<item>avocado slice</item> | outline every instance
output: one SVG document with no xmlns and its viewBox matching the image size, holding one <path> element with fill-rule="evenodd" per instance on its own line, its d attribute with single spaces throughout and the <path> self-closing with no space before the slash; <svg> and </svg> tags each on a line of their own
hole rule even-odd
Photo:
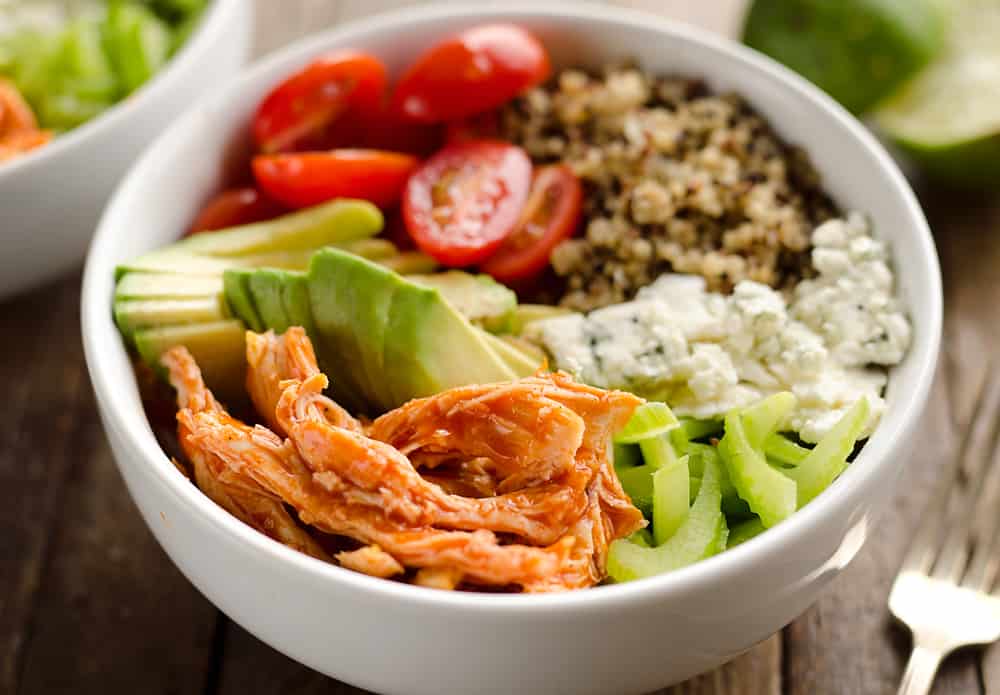
<svg viewBox="0 0 1000 695">
<path fill-rule="evenodd" d="M 228 318 L 228 311 L 221 296 L 215 295 L 210 297 L 133 299 L 117 301 L 114 306 L 114 317 L 120 331 L 127 337 L 133 335 L 138 328 L 167 325 L 199 323 L 220 321 Z"/>
<path fill-rule="evenodd" d="M 402 275 L 430 273 L 438 268 L 438 262 L 428 255 L 418 251 L 405 251 L 380 261 L 381 264 L 393 271 Z"/>
<path fill-rule="evenodd" d="M 263 332 L 264 324 L 257 310 L 249 285 L 249 277 L 253 272 L 245 269 L 229 269 L 223 275 L 223 284 L 225 297 L 232 313 L 243 320 L 250 329 L 256 332 Z M 132 275 L 128 274 L 123 278 L 122 283 Z M 153 276 L 157 277 L 171 277 L 169 276 Z"/>
<path fill-rule="evenodd" d="M 494 280 L 491 276 L 483 274 L 475 275 L 457 270 L 451 270 L 446 272 L 431 274 L 409 274 L 406 279 L 417 284 L 438 289 L 446 300 L 473 323 L 479 325 L 492 332 L 500 332 L 508 329 L 517 304 L 516 293 Z"/>
<path fill-rule="evenodd" d="M 308 335 L 312 336 L 317 335 L 316 325 L 312 313 L 307 276 L 303 273 L 285 272 L 282 279 L 281 288 L 283 306 L 290 325 L 295 326 L 300 326 L 305 329 Z"/>
<path fill-rule="evenodd" d="M 115 294 L 116 300 L 127 299 L 170 298 L 187 298 L 221 295 L 224 289 L 222 280 L 215 277 L 173 275 L 135 272 L 126 274 L 118 283 Z"/>
<path fill-rule="evenodd" d="M 160 356 L 172 346 L 185 345 L 197 362 L 207 385 L 220 396 L 242 398 L 246 367 L 245 342 L 245 328 L 242 322 L 237 320 L 225 320 L 206 323 L 164 326 L 138 330 L 134 336 L 137 351 L 144 361 L 162 373 L 162 367 L 159 362 Z"/>
<path fill-rule="evenodd" d="M 539 304 L 519 304 L 514 310 L 511 325 L 511 332 L 515 334 L 520 334 L 523 330 L 525 326 L 533 321 L 540 320 L 573 313 L 571 310 L 558 306 Z"/>
<path fill-rule="evenodd" d="M 514 342 L 517 338 L 512 339 L 508 336 L 497 336 L 482 329 L 478 329 L 496 354 L 500 357 L 509 368 L 518 374 L 532 374 L 544 365 L 544 354 L 524 341 Z"/>
<path fill-rule="evenodd" d="M 264 268 L 254 271 L 247 274 L 247 284 L 259 316 L 264 326 L 271 329 L 280 334 L 285 332 L 290 325 L 289 318 L 285 310 L 282 294 L 285 271 Z"/>
</svg>

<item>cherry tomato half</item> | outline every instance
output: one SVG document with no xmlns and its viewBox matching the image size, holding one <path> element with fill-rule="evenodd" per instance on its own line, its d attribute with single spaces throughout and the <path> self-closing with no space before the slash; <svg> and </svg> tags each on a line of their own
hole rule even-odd
<svg viewBox="0 0 1000 695">
<path fill-rule="evenodd" d="M 581 183 L 570 167 L 564 164 L 552 164 L 536 170 L 528 198 L 516 227 L 499 248 L 481 267 L 482 271 L 502 282 L 521 280 L 535 276 L 546 268 L 552 251 L 559 242 L 571 236 L 578 227 L 582 215 L 583 189 Z"/>
<path fill-rule="evenodd" d="M 351 51 L 328 54 L 316 60 L 278 85 L 261 103 L 254 118 L 253 132 L 258 148 L 266 154 L 305 149 L 326 149 L 333 146 L 356 144 L 362 128 L 380 112 L 386 87 L 386 70 L 384 64 L 372 55 Z"/>
<path fill-rule="evenodd" d="M 252 166 L 258 185 L 269 195 L 279 201 L 293 207 L 306 207 L 341 197 L 365 199 L 380 207 L 388 207 L 398 202 L 408 178 L 419 165 L 417 158 L 404 154 L 377 150 L 355 149 L 340 149 L 326 152 L 312 152 L 258 156 L 253 159 Z"/>
<path fill-rule="evenodd" d="M 279 203 L 263 195 L 256 188 L 247 187 L 226 190 L 214 197 L 201 211 L 186 234 L 217 230 L 235 226 L 269 220 L 288 212 L 287 208 Z"/>
<path fill-rule="evenodd" d="M 459 121 L 454 121 L 447 123 L 445 131 L 445 139 L 448 144 L 452 143 L 483 139 L 491 139 L 499 137 L 500 130 L 499 115 L 495 109 L 465 118 Z"/>
<path fill-rule="evenodd" d="M 531 177 L 531 161 L 520 147 L 497 141 L 474 141 L 447 146 L 424 163 L 407 182 L 403 198 L 403 213 L 408 232 L 421 250 L 448 266 L 463 266 L 478 263 L 492 254 L 514 227 L 528 194 Z"/>
<path fill-rule="evenodd" d="M 386 105 L 377 118 L 365 125 L 362 140 L 364 147 L 412 154 L 421 157 L 430 156 L 445 143 L 443 124 L 423 124 L 407 120 Z"/>
<path fill-rule="evenodd" d="M 402 76 L 395 89 L 393 100 L 394 108 L 412 120 L 427 123 L 453 121 L 500 106 L 524 90 L 545 80 L 551 72 L 550 60 L 544 47 L 536 37 L 519 27 L 507 24 L 490 24 L 469 29 L 438 44 L 422 55 Z"/>
</svg>

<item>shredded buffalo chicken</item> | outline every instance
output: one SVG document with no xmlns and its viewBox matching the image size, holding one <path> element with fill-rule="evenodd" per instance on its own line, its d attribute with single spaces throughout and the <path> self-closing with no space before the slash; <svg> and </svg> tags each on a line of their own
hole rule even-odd
<svg viewBox="0 0 1000 695">
<path fill-rule="evenodd" d="M 199 487 L 214 501 L 252 527 L 299 551 L 329 561 L 331 557 L 313 537 L 326 534 L 353 539 L 356 548 L 335 553 L 335 561 L 350 569 L 383 578 L 396 577 L 429 587 L 518 589 L 529 592 L 551 592 L 592 586 L 604 578 L 608 544 L 646 525 L 641 514 L 622 490 L 609 457 L 609 437 L 625 424 L 640 400 L 630 394 L 587 387 L 562 374 L 543 374 L 511 382 L 461 387 L 409 402 L 365 425 L 323 394 L 328 380 L 319 370 L 310 341 L 301 328 L 292 327 L 284 335 L 247 333 L 248 393 L 266 426 L 246 424 L 228 415 L 205 386 L 192 356 L 182 347 L 173 348 L 162 358 L 178 395 L 178 435 Z"/>
</svg>

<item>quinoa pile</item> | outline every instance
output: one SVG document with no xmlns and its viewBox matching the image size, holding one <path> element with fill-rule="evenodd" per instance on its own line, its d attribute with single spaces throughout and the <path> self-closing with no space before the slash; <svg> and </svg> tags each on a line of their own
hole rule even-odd
<svg viewBox="0 0 1000 695">
<path fill-rule="evenodd" d="M 809 273 L 810 230 L 837 213 L 804 152 L 781 141 L 766 122 L 736 94 L 712 94 L 701 80 L 650 75 L 630 66 L 607 67 L 601 75 L 589 75 L 579 70 L 564 70 L 549 84 L 530 91 L 504 108 L 500 122 L 504 136 L 525 148 L 536 162 L 566 161 L 585 184 L 584 235 L 563 242 L 554 250 L 550 264 L 564 283 L 560 304 L 579 311 L 625 301 L 666 271 L 704 275 L 710 289 L 728 292 L 738 282 L 748 278 L 777 288 L 790 286 Z"/>
</svg>

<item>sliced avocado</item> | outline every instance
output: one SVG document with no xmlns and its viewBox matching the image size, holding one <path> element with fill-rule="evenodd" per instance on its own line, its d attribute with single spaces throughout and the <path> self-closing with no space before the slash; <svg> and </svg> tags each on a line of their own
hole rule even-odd
<svg viewBox="0 0 1000 695">
<path fill-rule="evenodd" d="M 283 308 L 291 326 L 300 326 L 305 329 L 308 335 L 313 336 L 317 334 L 315 322 L 313 317 L 309 295 L 308 279 L 305 273 L 299 273 L 285 272 L 281 287 Z M 321 363 L 321 368 L 325 367 Z"/>
<path fill-rule="evenodd" d="M 264 324 L 257 310 L 249 285 L 249 277 L 253 272 L 245 269 L 229 269 L 223 275 L 223 282 L 225 298 L 232 313 L 243 320 L 247 327 L 256 332 L 263 332 Z M 123 281 L 132 275 L 125 275 Z"/>
<path fill-rule="evenodd" d="M 238 319 L 199 324 L 164 326 L 136 331 L 134 338 L 137 350 L 142 360 L 162 374 L 159 357 L 172 346 L 185 345 L 197 362 L 207 385 L 221 397 L 238 397 L 242 394 L 246 368 L 245 343 L 245 327 Z"/>
<path fill-rule="evenodd" d="M 290 325 L 289 318 L 284 307 L 282 287 L 284 283 L 285 271 L 264 268 L 249 273 L 247 283 L 257 311 L 264 326 L 273 330 L 277 333 L 284 333 Z"/>
<path fill-rule="evenodd" d="M 120 331 L 127 336 L 132 335 L 137 329 L 168 325 L 188 324 L 220 321 L 228 318 L 228 312 L 221 297 L 217 296 L 190 298 L 159 298 L 116 301 L 114 307 L 115 319 Z"/>
<path fill-rule="evenodd" d="M 431 274 L 409 274 L 406 279 L 421 285 L 438 289 L 446 300 L 473 323 L 479 325 L 492 332 L 498 332 L 508 329 L 517 304 L 517 298 L 515 293 L 488 275 L 482 274 L 475 275 L 457 270 L 451 270 L 446 272 Z"/>
<path fill-rule="evenodd" d="M 531 374 L 535 372 L 544 365 L 544 356 L 530 352 L 520 344 L 516 344 L 506 339 L 506 336 L 501 337 L 477 328 L 495 352 L 511 370 L 520 375 Z"/>
<path fill-rule="evenodd" d="M 196 255 L 170 246 L 160 250 L 155 251 L 121 265 L 116 270 L 116 276 L 121 279 L 131 272 L 185 275 L 190 276 L 219 277 L 226 269 L 237 265 L 228 259 Z"/>
<path fill-rule="evenodd" d="M 520 334 L 528 323 L 535 321 L 554 317 L 572 313 L 571 310 L 558 306 L 538 304 L 520 304 L 515 308 L 512 320 L 511 333 Z"/>
<path fill-rule="evenodd" d="M 402 275 L 430 273 L 438 268 L 438 263 L 431 257 L 419 251 L 404 251 L 394 256 L 381 261 L 382 265 Z"/>
<path fill-rule="evenodd" d="M 208 277 L 136 272 L 124 275 L 116 287 L 115 299 L 176 298 L 202 297 L 222 294 L 224 289 L 222 280 L 215 277 Z"/>
</svg>

